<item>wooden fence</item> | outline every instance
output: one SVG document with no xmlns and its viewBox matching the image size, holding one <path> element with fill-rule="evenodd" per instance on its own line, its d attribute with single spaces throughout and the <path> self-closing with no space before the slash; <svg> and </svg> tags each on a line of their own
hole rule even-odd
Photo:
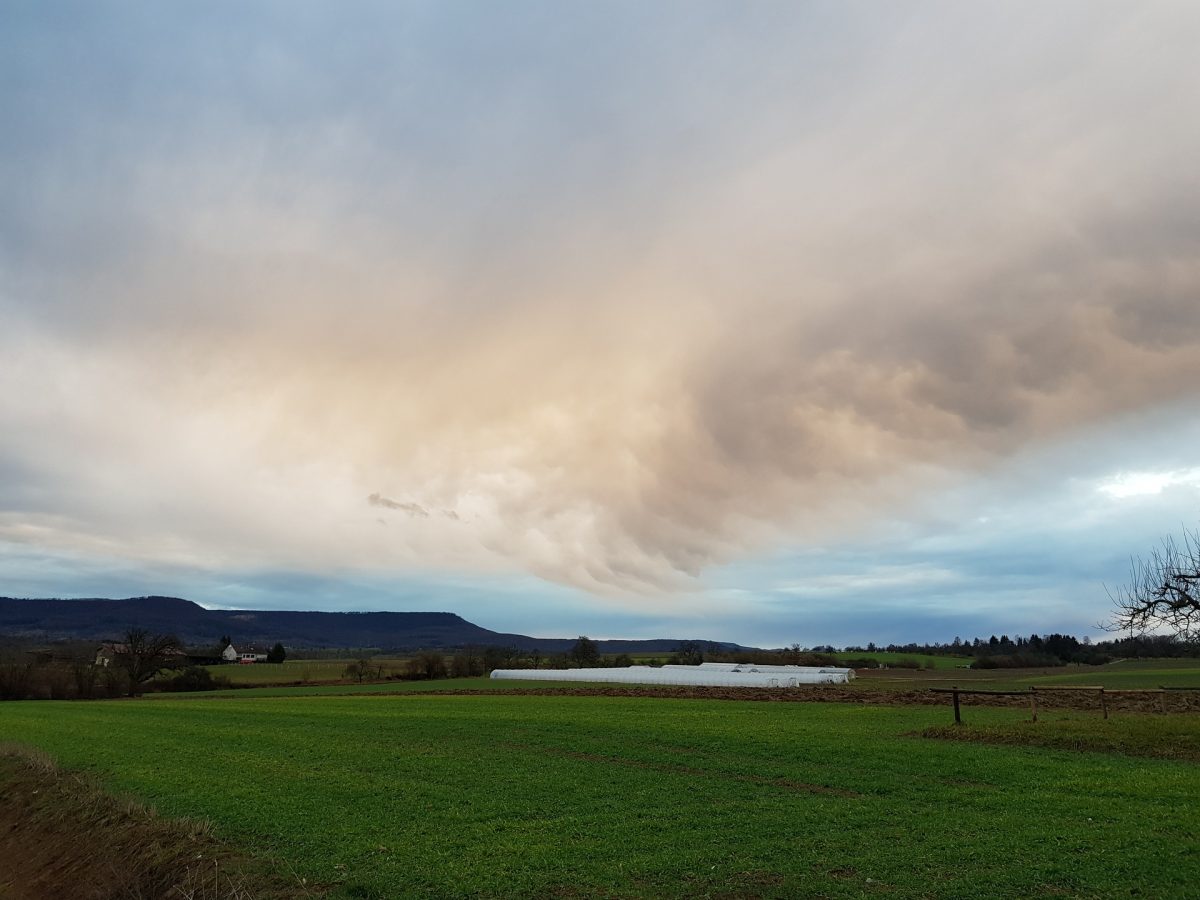
<svg viewBox="0 0 1200 900">
<path fill-rule="evenodd" d="M 949 688 L 930 688 L 930 692 L 952 694 L 952 699 L 955 724 L 962 724 L 960 704 L 960 697 L 970 695 L 999 696 L 1015 696 L 1028 697 L 1030 702 L 1032 721 L 1038 721 L 1038 694 L 1052 692 L 1094 692 L 1098 695 L 1100 708 L 1105 719 L 1109 717 L 1108 697 L 1119 695 L 1157 695 L 1159 700 L 1158 709 L 1160 713 L 1167 714 L 1166 697 L 1171 692 L 1200 691 L 1200 687 L 1167 687 L 1136 689 L 1109 689 L 1102 686 L 1032 686 L 1026 690 L 1010 691 L 960 688 L 956 686 Z"/>
</svg>

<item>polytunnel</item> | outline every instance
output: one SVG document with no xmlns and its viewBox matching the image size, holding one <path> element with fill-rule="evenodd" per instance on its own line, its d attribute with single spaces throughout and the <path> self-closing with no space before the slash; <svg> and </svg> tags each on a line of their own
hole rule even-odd
<svg viewBox="0 0 1200 900">
<path fill-rule="evenodd" d="M 849 679 L 844 673 L 812 671 L 778 672 L 746 672 L 689 666 L 667 667 L 632 666 L 617 668 L 598 668 L 561 670 L 527 669 L 496 669 L 491 674 L 492 679 L 672 685 L 681 686 L 749 687 L 792 687 L 815 684 L 845 684 Z"/>
<path fill-rule="evenodd" d="M 834 667 L 811 667 L 792 665 L 783 665 L 748 663 L 723 663 L 705 662 L 697 666 L 670 665 L 663 668 L 697 668 L 705 670 L 740 672 L 761 672 L 778 673 L 786 675 L 809 673 L 824 673 L 845 675 L 847 680 L 852 680 L 857 677 L 854 668 Z"/>
</svg>

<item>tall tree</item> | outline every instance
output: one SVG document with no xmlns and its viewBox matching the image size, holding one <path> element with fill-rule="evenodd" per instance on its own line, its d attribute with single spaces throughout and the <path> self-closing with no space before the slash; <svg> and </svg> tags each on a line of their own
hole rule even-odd
<svg viewBox="0 0 1200 900">
<path fill-rule="evenodd" d="M 580 667 L 594 666 L 599 658 L 598 644 L 586 636 L 580 635 L 569 654 L 570 659 Z"/>
<path fill-rule="evenodd" d="M 678 645 L 675 656 L 678 658 L 680 664 L 687 665 L 701 665 L 704 661 L 704 656 L 701 644 L 695 641 L 684 641 Z"/>
<path fill-rule="evenodd" d="M 133 627 L 126 631 L 123 644 L 114 649 L 114 663 L 126 671 L 130 680 L 129 692 L 131 697 L 140 692 L 141 686 L 165 669 L 174 668 L 182 662 L 182 644 L 174 635 L 152 634 L 145 629 Z"/>
<path fill-rule="evenodd" d="M 267 663 L 280 664 L 284 662 L 287 656 L 286 651 L 282 643 L 278 642 L 267 652 Z"/>
</svg>

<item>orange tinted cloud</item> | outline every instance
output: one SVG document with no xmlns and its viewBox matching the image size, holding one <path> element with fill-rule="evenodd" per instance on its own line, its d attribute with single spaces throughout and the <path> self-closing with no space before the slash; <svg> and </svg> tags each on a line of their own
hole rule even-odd
<svg viewBox="0 0 1200 900">
<path fill-rule="evenodd" d="M 1185 79 L 1199 19 L 1187 6 L 1136 12 L 1081 4 L 1064 18 L 1037 11 L 922 9 L 876 26 L 851 18 L 836 35 L 813 31 L 802 13 L 703 33 L 692 51 L 656 58 L 642 43 L 602 45 L 592 69 L 565 67 L 558 87 L 519 52 L 498 61 L 494 80 L 390 57 L 372 77 L 410 88 L 317 91 L 324 74 L 353 64 L 265 31 L 260 54 L 234 72 L 265 92 L 272 115 L 249 113 L 201 76 L 177 145 L 150 86 L 162 59 L 134 76 L 141 105 L 119 115 L 91 174 L 53 133 L 24 148 L 33 191 L 6 177 L 17 202 L 5 221 L 25 249 L 6 258 L 0 409 L 5 463 L 36 489 L 11 493 L 0 515 L 0 539 L 199 567 L 251 566 L 398 571 L 417 566 L 521 571 L 602 593 L 632 595 L 686 586 L 707 567 L 789 538 L 832 534 L 899 507 L 944 471 L 981 470 L 1014 451 L 1132 411 L 1194 395 L 1200 380 L 1200 204 L 1195 79 Z M 848 42 L 831 71 L 794 58 L 796 42 L 816 55 Z M 203 32 L 181 51 L 185 62 L 219 37 Z M 668 41 L 671 21 L 664 13 L 648 40 Z M 293 74 L 295 88 L 275 84 L 274 64 Z M 448 77 L 441 94 L 422 84 Z"/>
</svg>

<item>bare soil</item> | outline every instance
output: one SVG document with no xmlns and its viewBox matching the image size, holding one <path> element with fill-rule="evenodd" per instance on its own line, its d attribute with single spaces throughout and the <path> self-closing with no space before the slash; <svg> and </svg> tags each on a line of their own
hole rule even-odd
<svg viewBox="0 0 1200 900">
<path fill-rule="evenodd" d="M 922 705 L 951 707 L 951 695 L 924 690 L 862 690 L 851 687 L 825 686 L 806 688 L 765 688 L 611 685 L 598 684 L 590 687 L 519 688 L 497 690 L 463 689 L 459 690 L 411 691 L 398 696 L 411 696 L 415 694 L 460 695 L 523 695 L 640 697 L 662 699 L 730 700 L 764 702 L 823 702 L 874 705 Z M 1122 693 L 1110 691 L 1105 694 L 1109 712 L 1161 712 L 1160 703 L 1165 703 L 1166 712 L 1200 712 L 1200 691 L 1167 692 L 1164 696 L 1154 693 Z M 1094 690 L 1037 691 L 1038 709 L 1101 710 L 1099 698 Z M 963 694 L 959 700 L 964 707 L 979 706 L 1030 708 L 1030 698 L 1026 692 L 1018 696 Z"/>
</svg>

